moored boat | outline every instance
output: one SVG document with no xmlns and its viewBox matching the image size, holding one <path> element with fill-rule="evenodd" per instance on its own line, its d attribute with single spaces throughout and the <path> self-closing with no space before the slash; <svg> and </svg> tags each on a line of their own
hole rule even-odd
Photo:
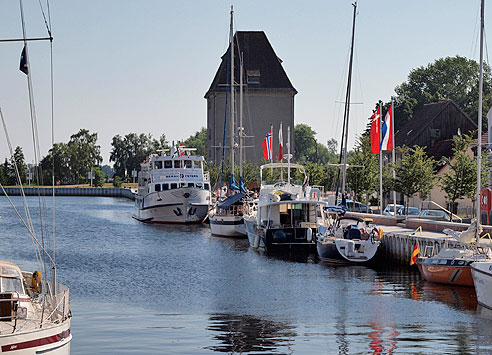
<svg viewBox="0 0 492 355">
<path fill-rule="evenodd" d="M 492 260 L 487 262 L 476 262 L 471 264 L 471 271 L 474 283 L 477 299 L 479 304 L 492 310 Z"/>
<path fill-rule="evenodd" d="M 260 166 L 260 177 L 261 181 L 259 197 L 254 212 L 245 216 L 245 225 L 251 247 L 268 251 L 281 250 L 309 250 L 314 251 L 316 245 L 315 238 L 317 231 L 317 206 L 323 203 L 319 201 L 320 189 L 312 188 L 307 184 L 308 178 L 302 166 L 297 164 L 283 163 L 271 163 Z M 291 168 L 299 170 L 304 176 L 304 184 L 291 183 L 289 174 L 288 180 L 275 182 L 263 180 L 263 170 L 268 169 L 289 169 Z"/>
<path fill-rule="evenodd" d="M 231 237 L 245 237 L 246 233 L 244 225 L 243 212 L 243 200 L 247 194 L 241 193 L 237 193 L 217 203 L 214 209 L 210 211 L 209 216 L 211 232 L 213 235 Z"/>
<path fill-rule="evenodd" d="M 169 155 L 164 151 L 159 154 L 152 155 L 141 164 L 141 170 L 138 174 L 138 190 L 135 200 L 135 213 L 134 218 L 140 221 L 150 223 L 201 223 L 207 215 L 210 199 L 210 191 L 209 174 L 204 171 L 204 158 L 200 156 L 195 156 L 191 154 L 194 148 L 178 148 L 172 147 Z"/>
</svg>

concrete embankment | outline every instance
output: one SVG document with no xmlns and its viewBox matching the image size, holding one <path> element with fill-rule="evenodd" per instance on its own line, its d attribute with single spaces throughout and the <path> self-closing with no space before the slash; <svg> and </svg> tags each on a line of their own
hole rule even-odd
<svg viewBox="0 0 492 355">
<path fill-rule="evenodd" d="M 55 187 L 55 196 L 91 196 L 114 197 L 122 197 L 134 200 L 135 198 L 134 193 L 130 189 L 124 188 L 101 188 L 79 187 Z M 50 196 L 54 193 L 51 187 L 43 187 L 39 188 L 35 187 L 25 187 L 23 188 L 25 196 L 36 196 L 39 194 L 43 196 Z M 21 188 L 17 187 L 6 187 L 5 190 L 8 195 L 15 196 L 21 195 Z"/>
</svg>

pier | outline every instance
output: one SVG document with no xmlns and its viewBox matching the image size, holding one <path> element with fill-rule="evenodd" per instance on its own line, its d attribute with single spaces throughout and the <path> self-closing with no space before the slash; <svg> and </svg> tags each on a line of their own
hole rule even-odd
<svg viewBox="0 0 492 355">
<path fill-rule="evenodd" d="M 89 196 L 112 197 L 121 197 L 133 200 L 136 198 L 134 194 L 129 188 L 102 188 L 80 187 L 54 187 L 55 196 Z M 53 187 L 23 187 L 24 194 L 27 196 L 36 196 L 39 194 L 43 196 L 53 196 Z M 6 193 L 11 196 L 21 196 L 21 188 L 17 187 L 5 187 Z"/>
</svg>

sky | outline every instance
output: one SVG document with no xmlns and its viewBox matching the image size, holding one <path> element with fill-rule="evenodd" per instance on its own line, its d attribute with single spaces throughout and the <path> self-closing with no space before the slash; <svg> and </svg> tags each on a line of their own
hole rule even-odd
<svg viewBox="0 0 492 355">
<path fill-rule="evenodd" d="M 235 31 L 264 31 L 298 93 L 295 98 L 295 123 L 308 123 L 317 133 L 316 138 L 321 144 L 332 138 L 340 142 L 351 35 L 353 10 L 352 1 L 345 0 L 315 1 L 241 0 L 177 1 L 155 0 L 88 0 L 82 1 L 50 0 L 53 41 L 55 142 L 68 142 L 71 135 L 84 128 L 97 133 L 104 164 L 109 164 L 112 136 L 132 133 L 151 133 L 155 138 L 164 133 L 169 141 L 184 140 L 206 125 L 206 102 L 204 95 L 210 85 L 228 46 L 230 6 L 234 6 Z M 444 57 L 460 55 L 478 61 L 479 0 L 417 0 L 413 1 L 359 0 L 357 11 L 349 136 L 349 148 L 363 131 L 377 100 L 390 101 L 396 86 L 407 80 L 410 71 Z M 22 146 L 28 163 L 34 160 L 26 75 L 18 70 L 22 43 L 0 43 L 0 107 L 3 112 L 12 146 Z M 41 154 L 45 155 L 51 146 L 50 51 L 49 42 L 30 42 L 29 51 Z M 0 38 L 22 38 L 22 31 L 18 0 L 0 0 Z M 23 0 L 27 37 L 45 37 L 46 33 L 38 0 Z M 0 134 L 0 160 L 9 155 L 4 130 Z M 492 7 L 486 5 L 485 20 L 487 34 L 487 19 L 492 18 Z M 46 10 L 47 0 L 40 0 Z"/>
</svg>

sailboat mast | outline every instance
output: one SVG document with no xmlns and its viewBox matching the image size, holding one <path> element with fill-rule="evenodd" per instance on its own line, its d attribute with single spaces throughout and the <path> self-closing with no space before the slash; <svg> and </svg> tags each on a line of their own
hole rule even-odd
<svg viewBox="0 0 492 355">
<path fill-rule="evenodd" d="M 235 120 L 234 115 L 235 114 L 234 105 L 235 98 L 234 97 L 234 44 L 233 37 L 234 39 L 233 24 L 233 6 L 231 6 L 231 10 L 230 15 L 231 15 L 230 26 L 230 46 L 231 54 L 230 52 L 231 60 L 231 76 L 230 85 L 231 91 L 230 89 L 231 96 L 230 94 L 231 125 L 231 176 L 235 175 L 234 174 L 234 135 L 235 131 L 234 124 Z"/>
<path fill-rule="evenodd" d="M 483 80 L 483 44 L 484 22 L 484 0 L 481 0 L 481 10 L 480 33 L 480 54 L 479 77 L 479 91 L 478 114 L 478 121 L 477 123 L 478 127 L 477 162 L 477 198 L 480 199 L 481 191 L 481 153 L 482 141 L 482 102 Z M 480 234 L 481 214 L 480 201 L 477 201 L 477 230 L 476 239 L 478 244 Z"/>
<path fill-rule="evenodd" d="M 240 56 L 240 87 L 239 110 L 239 127 L 240 125 L 239 134 L 239 156 L 240 174 L 241 179 L 243 175 L 243 120 L 243 78 L 244 72 L 243 53 L 241 53 Z"/>
<path fill-rule="evenodd" d="M 344 143 L 343 154 L 342 179 L 342 194 L 345 194 L 346 177 L 347 161 L 348 130 L 349 124 L 350 99 L 351 87 L 352 72 L 353 56 L 354 47 L 355 29 L 355 21 L 356 17 L 357 1 L 352 4 L 354 8 L 353 17 L 352 37 L 351 42 L 351 48 L 349 64 L 348 79 L 346 97 L 345 101 L 344 124 L 345 137 L 343 139 Z"/>
</svg>

